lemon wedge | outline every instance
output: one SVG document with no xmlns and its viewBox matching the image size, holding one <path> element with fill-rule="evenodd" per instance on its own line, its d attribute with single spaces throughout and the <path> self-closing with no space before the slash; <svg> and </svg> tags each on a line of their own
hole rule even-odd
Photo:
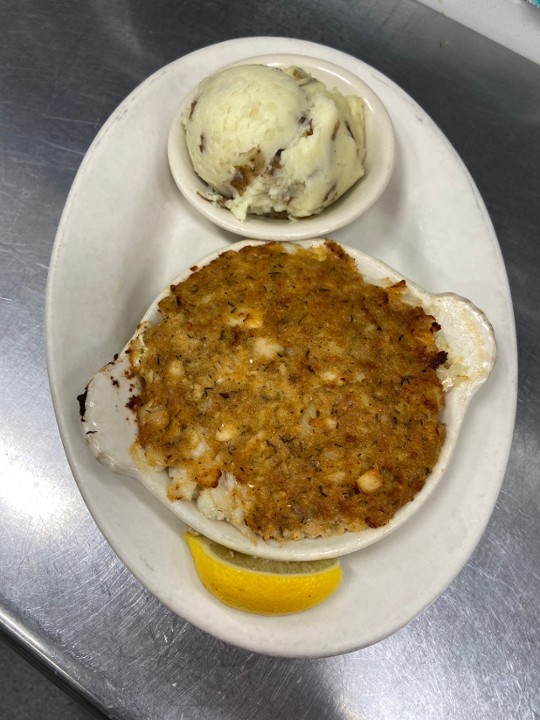
<svg viewBox="0 0 540 720">
<path fill-rule="evenodd" d="M 328 598 L 340 584 L 342 575 L 340 563 L 337 559 L 311 561 L 276 561 L 252 557 L 229 549 L 203 536 L 187 532 L 185 538 L 191 552 L 198 575 L 205 588 L 223 603 L 236 609 L 259 614 L 270 615 L 287 614 L 306 610 Z"/>
</svg>

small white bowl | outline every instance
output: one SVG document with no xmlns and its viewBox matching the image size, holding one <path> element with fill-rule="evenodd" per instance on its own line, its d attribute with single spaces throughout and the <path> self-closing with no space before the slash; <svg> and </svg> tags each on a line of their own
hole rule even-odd
<svg viewBox="0 0 540 720">
<path fill-rule="evenodd" d="M 208 187 L 194 171 L 188 152 L 181 117 L 185 108 L 191 105 L 197 87 L 184 100 L 172 123 L 168 139 L 168 158 L 173 178 L 187 201 L 203 215 L 222 228 L 239 235 L 255 239 L 270 240 L 299 240 L 327 235 L 353 221 L 372 207 L 385 190 L 393 172 L 395 143 L 393 127 L 386 108 L 378 97 L 365 82 L 355 75 L 340 67 L 322 60 L 300 55 L 277 54 L 247 58 L 234 65 L 261 64 L 276 67 L 298 66 L 322 82 L 330 89 L 336 89 L 345 95 L 355 95 L 364 99 L 366 157 L 364 162 L 365 174 L 348 192 L 319 214 L 291 221 L 250 215 L 243 221 L 238 220 L 229 210 L 207 200 L 202 196 L 208 192 Z"/>
</svg>

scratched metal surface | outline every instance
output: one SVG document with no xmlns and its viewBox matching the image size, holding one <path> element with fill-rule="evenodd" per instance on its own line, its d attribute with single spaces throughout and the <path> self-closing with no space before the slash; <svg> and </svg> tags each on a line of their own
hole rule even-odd
<svg viewBox="0 0 540 720">
<path fill-rule="evenodd" d="M 540 68 L 410 0 L 272 0 L 208 0 L 190 3 L 179 0 L 85 0 L 0 0 L 2 39 L 0 46 L 0 445 L 0 628 L 60 678 L 111 718 L 259 718 L 396 718 L 539 718 L 540 478 L 540 326 L 538 277 L 540 273 Z M 311 661 L 273 659 L 246 652 L 211 638 L 172 614 L 139 585 L 111 551 L 87 512 L 65 461 L 49 397 L 43 345 L 43 308 L 48 262 L 59 217 L 77 167 L 99 128 L 115 107 L 142 80 L 163 65 L 194 49 L 232 37 L 270 34 L 299 37 L 333 46 L 363 59 L 391 77 L 425 108 L 453 143 L 473 175 L 490 211 L 507 265 L 515 306 L 520 356 L 520 378 L 517 426 L 504 486 L 491 521 L 472 559 L 447 591 L 412 624 L 374 647 L 340 657 Z"/>
</svg>

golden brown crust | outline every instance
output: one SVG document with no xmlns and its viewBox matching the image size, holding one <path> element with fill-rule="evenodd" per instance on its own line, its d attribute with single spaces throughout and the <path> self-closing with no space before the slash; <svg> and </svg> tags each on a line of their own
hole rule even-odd
<svg viewBox="0 0 540 720">
<path fill-rule="evenodd" d="M 434 340 L 439 327 L 433 317 L 403 301 L 405 282 L 386 289 L 364 282 L 353 261 L 338 244 L 329 241 L 317 249 L 289 251 L 277 243 L 248 246 L 238 252 L 228 251 L 175 287 L 159 306 L 164 320 L 144 332 L 144 350 L 136 370 L 144 380 L 139 412 L 139 441 L 151 465 L 184 467 L 201 488 L 215 487 L 222 471 L 232 473 L 243 488 L 245 521 L 256 534 L 265 539 L 316 537 L 383 525 L 421 489 L 438 456 L 446 432 L 439 419 L 445 396 L 435 368 L 447 359 Z M 182 494 L 172 482 L 171 499 Z"/>
</svg>

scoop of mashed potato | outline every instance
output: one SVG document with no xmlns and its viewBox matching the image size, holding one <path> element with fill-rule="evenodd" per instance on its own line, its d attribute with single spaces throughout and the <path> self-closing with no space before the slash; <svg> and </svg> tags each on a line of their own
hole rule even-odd
<svg viewBox="0 0 540 720">
<path fill-rule="evenodd" d="M 365 155 L 363 102 L 359 97 L 344 96 L 296 67 L 281 69 L 260 65 L 245 65 L 228 68 L 203 81 L 183 118 L 188 150 L 195 171 L 210 188 L 207 198 L 226 207 L 241 221 L 249 214 L 299 218 L 315 215 L 334 202 L 364 175 L 363 159 Z"/>
</svg>

